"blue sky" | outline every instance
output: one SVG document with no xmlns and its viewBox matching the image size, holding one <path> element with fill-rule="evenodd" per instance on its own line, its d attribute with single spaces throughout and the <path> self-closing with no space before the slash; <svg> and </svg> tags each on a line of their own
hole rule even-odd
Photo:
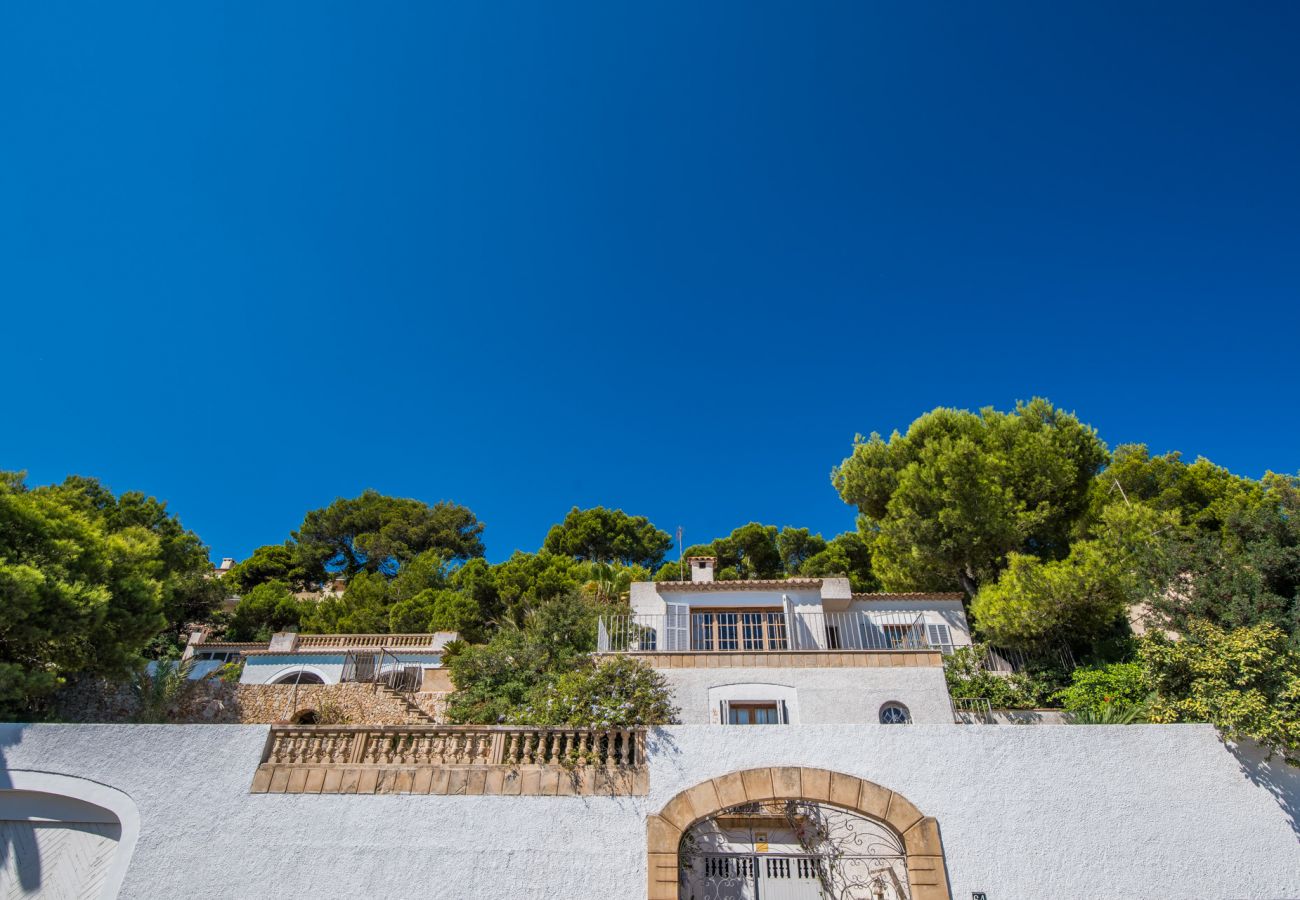
<svg viewBox="0 0 1300 900">
<path fill-rule="evenodd" d="M 933 406 L 1006 406 L 1038 394 L 1078 413 L 1107 439 L 1203 455 L 1246 475 L 1300 470 L 1296 335 L 1300 320 L 1300 5 L 1286 3 L 598 3 L 7 4 L 0 11 L 0 320 L 5 408 L 0 424 L 0 463 L 44 484 L 74 471 L 161 496 L 221 557 L 284 539 L 306 510 L 366 488 L 469 505 L 485 523 L 490 559 L 535 547 L 572 504 L 619 506 L 701 542 L 750 520 L 837 533 L 854 522 L 827 479 L 857 433 L 899 429 Z"/>
</svg>

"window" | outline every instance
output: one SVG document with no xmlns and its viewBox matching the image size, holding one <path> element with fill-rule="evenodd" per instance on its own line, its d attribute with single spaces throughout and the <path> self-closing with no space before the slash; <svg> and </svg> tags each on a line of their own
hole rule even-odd
<svg viewBox="0 0 1300 900">
<path fill-rule="evenodd" d="M 728 725 L 753 725 L 782 724 L 781 710 L 780 705 L 774 702 L 768 703 L 733 703 L 728 704 L 729 710 Z"/>
<path fill-rule="evenodd" d="M 916 625 L 907 625 L 887 624 L 882 626 L 886 649 L 917 649 L 925 646 L 924 632 Z"/>
<path fill-rule="evenodd" d="M 784 650 L 788 648 L 786 623 L 783 610 L 757 609 L 740 610 L 708 610 L 692 614 L 693 648 L 699 650 L 738 651 L 753 651 Z"/>
<path fill-rule="evenodd" d="M 946 624 L 929 624 L 927 627 L 930 646 L 941 650 L 944 655 L 952 654 L 954 650 L 950 627 Z"/>
<path fill-rule="evenodd" d="M 879 711 L 880 724 L 890 725 L 911 724 L 911 718 L 910 713 L 906 706 L 895 702 L 891 702 L 883 705 Z"/>
</svg>

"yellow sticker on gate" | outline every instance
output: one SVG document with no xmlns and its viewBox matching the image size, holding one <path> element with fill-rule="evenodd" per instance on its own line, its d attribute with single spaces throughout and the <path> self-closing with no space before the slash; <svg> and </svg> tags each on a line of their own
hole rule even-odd
<svg viewBox="0 0 1300 900">
<path fill-rule="evenodd" d="M 764 832 L 755 833 L 754 839 L 755 843 L 755 852 L 761 853 L 765 853 L 769 851 L 768 834 Z"/>
</svg>

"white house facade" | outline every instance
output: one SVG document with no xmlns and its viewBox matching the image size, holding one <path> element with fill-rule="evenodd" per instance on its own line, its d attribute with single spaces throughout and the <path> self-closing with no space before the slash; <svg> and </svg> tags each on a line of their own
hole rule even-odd
<svg viewBox="0 0 1300 900">
<path fill-rule="evenodd" d="M 269 643 L 240 643 L 207 641 L 204 633 L 196 632 L 185 650 L 185 658 L 192 660 L 191 678 L 200 678 L 231 661 L 242 660 L 244 665 L 239 680 L 241 684 L 335 684 L 351 682 L 382 682 L 411 691 L 447 689 L 448 685 L 442 663 L 442 654 L 446 644 L 457 638 L 457 633 L 309 635 L 287 632 L 274 635 Z"/>
<path fill-rule="evenodd" d="M 683 724 L 751 725 L 952 723 L 953 711 L 943 673 L 943 655 L 972 642 L 959 594 L 854 594 L 846 577 L 715 581 L 713 557 L 689 558 L 690 581 L 633 583 L 630 592 L 631 614 L 603 618 L 598 639 L 599 652 L 635 655 L 660 672 L 670 685 Z"/>
</svg>

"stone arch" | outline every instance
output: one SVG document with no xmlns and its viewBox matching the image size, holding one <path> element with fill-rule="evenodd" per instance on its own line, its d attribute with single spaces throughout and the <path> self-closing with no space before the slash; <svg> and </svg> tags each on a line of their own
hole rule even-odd
<svg viewBox="0 0 1300 900">
<path fill-rule="evenodd" d="M 939 829 L 935 818 L 924 816 L 908 799 L 878 784 L 849 775 L 816 768 L 783 766 L 734 772 L 705 781 L 674 796 L 659 813 L 647 816 L 648 862 L 648 900 L 678 900 L 678 849 L 683 833 L 697 822 L 731 807 L 750 802 L 781 800 L 807 800 L 843 808 L 886 824 L 901 836 L 905 850 L 912 900 L 949 900 L 950 896 Z"/>
</svg>

